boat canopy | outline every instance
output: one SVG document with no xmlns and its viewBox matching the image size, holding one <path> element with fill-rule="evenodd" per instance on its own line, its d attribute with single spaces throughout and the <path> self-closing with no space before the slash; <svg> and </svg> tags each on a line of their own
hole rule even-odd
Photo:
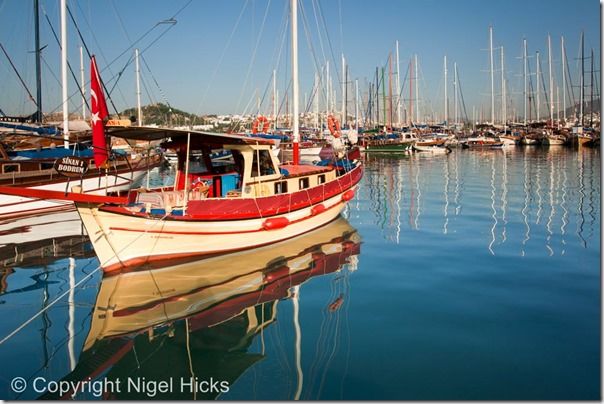
<svg viewBox="0 0 604 404">
<path fill-rule="evenodd" d="M 173 141 L 179 143 L 186 140 L 189 133 L 191 137 L 191 147 L 193 148 L 197 145 L 206 145 L 220 147 L 226 144 L 239 145 L 273 145 L 273 141 L 270 139 L 257 138 L 238 135 L 208 132 L 203 131 L 181 130 L 168 128 L 146 127 L 112 127 L 106 128 L 106 134 L 115 137 L 131 140 L 141 140 L 148 141 L 161 140 L 170 138 Z"/>
</svg>

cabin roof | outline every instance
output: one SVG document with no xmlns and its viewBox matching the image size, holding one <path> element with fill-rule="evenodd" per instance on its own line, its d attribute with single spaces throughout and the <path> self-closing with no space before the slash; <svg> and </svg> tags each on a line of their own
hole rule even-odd
<svg viewBox="0 0 604 404">
<path fill-rule="evenodd" d="M 233 144 L 246 145 L 273 145 L 273 140 L 238 135 L 200 131 L 182 130 L 168 128 L 146 127 L 110 127 L 105 129 L 108 135 L 131 140 L 144 140 L 148 141 L 161 140 L 170 138 L 174 141 L 186 141 L 188 133 L 190 134 L 192 143 L 215 145 Z"/>
</svg>

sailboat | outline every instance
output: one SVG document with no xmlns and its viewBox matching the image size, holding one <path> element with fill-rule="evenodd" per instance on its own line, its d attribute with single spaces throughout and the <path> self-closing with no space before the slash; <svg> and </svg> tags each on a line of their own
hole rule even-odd
<svg viewBox="0 0 604 404">
<path fill-rule="evenodd" d="M 318 228 L 336 219 L 354 195 L 364 170 L 362 162 L 344 157 L 327 166 L 299 165 L 299 146 L 297 22 L 296 6 L 292 3 L 293 154 L 293 163 L 280 165 L 271 152 L 273 141 L 236 135 L 147 127 L 107 127 L 107 134 L 128 140 L 164 141 L 163 147 L 177 151 L 179 160 L 174 187 L 142 188 L 115 195 L 87 195 L 77 186 L 67 193 L 37 189 L 0 187 L 0 193 L 30 198 L 57 199 L 75 202 L 80 217 L 89 235 L 101 266 L 105 272 L 121 271 L 140 264 L 193 258 L 260 247 L 295 237 Z M 227 149 L 233 154 L 233 165 L 216 164 L 208 157 L 212 149 Z M 190 150 L 201 150 L 204 158 L 203 168 L 197 171 L 190 168 Z"/>
<path fill-rule="evenodd" d="M 65 191 L 75 182 L 82 187 L 83 193 L 104 194 L 108 192 L 126 190 L 141 180 L 150 169 L 159 165 L 161 161 L 161 155 L 150 155 L 138 156 L 112 154 L 110 159 L 101 166 L 93 161 L 94 150 L 82 142 L 82 133 L 75 136 L 70 135 L 66 96 L 66 72 L 63 81 L 63 137 L 56 136 L 58 129 L 41 124 L 42 119 L 41 102 L 41 74 L 37 68 L 38 100 L 36 104 L 39 110 L 30 117 L 22 118 L 3 118 L 0 127 L 4 142 L 0 146 L 0 186 L 25 187 L 42 190 Z M 0 200 L 0 219 L 29 216 L 74 209 L 73 203 L 54 199 L 41 200 L 17 196 L 1 195 Z M 79 164 L 81 170 L 76 174 L 58 168 Z M 39 64 L 39 37 L 36 43 L 37 66 Z M 62 38 L 62 49 L 66 49 L 66 38 Z M 66 54 L 61 67 L 66 71 Z M 35 11 L 39 9 L 35 0 Z M 87 125 L 84 132 L 90 132 Z M 89 141 L 90 135 L 84 135 Z"/>
</svg>

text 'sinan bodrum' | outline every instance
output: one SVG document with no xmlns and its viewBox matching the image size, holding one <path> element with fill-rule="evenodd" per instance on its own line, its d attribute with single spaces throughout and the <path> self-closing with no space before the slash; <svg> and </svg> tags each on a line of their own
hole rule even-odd
<svg viewBox="0 0 604 404">
<path fill-rule="evenodd" d="M 83 159 L 78 157 L 72 156 L 67 156 L 56 160 L 54 166 L 55 170 L 60 174 L 64 176 L 71 177 L 81 177 L 87 172 L 88 168 L 88 163 Z"/>
</svg>

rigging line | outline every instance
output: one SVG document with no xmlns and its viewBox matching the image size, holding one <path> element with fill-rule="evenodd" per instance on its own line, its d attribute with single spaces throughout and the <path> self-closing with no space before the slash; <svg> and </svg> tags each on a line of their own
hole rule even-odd
<svg viewBox="0 0 604 404">
<path fill-rule="evenodd" d="M 319 14 L 323 23 L 325 30 L 328 43 L 332 59 L 334 63 L 336 76 L 336 77 L 339 83 L 343 80 L 342 79 L 339 72 L 337 68 L 338 66 L 338 62 L 334 55 L 333 49 L 330 38 L 329 33 L 327 30 L 327 26 L 324 15 L 320 3 L 318 3 L 318 8 Z"/>
<path fill-rule="evenodd" d="M 265 11 L 256 42 L 253 50 L 251 59 L 248 65 L 248 67 L 244 81 L 236 108 L 236 110 L 239 110 L 240 105 L 242 98 L 243 100 L 243 95 L 247 87 L 249 78 L 253 67 L 256 56 L 262 37 L 267 17 L 270 8 L 271 0 L 268 0 L 267 5 Z"/>
<path fill-rule="evenodd" d="M 222 49 L 222 51 L 217 64 L 212 74 L 204 92 L 202 95 L 201 100 L 198 107 L 198 111 L 201 111 L 203 105 L 211 87 L 215 80 L 215 78 L 221 65 L 225 55 L 230 46 L 230 44 L 237 29 L 242 18 L 243 14 L 247 7 L 249 0 L 246 0 L 238 16 L 232 31 L 225 45 Z"/>
<path fill-rule="evenodd" d="M 168 106 L 171 107 L 171 105 L 168 100 L 164 92 L 160 86 L 154 75 L 151 70 L 146 60 L 142 54 L 143 53 L 139 53 L 139 57 L 140 55 L 143 62 L 143 63 L 147 69 L 152 79 L 159 91 L 161 96 Z"/>
<path fill-rule="evenodd" d="M 327 60 L 327 59 L 325 55 L 325 52 L 322 38 L 318 19 L 318 13 L 315 5 L 316 1 L 314 0 L 311 3 L 313 9 L 313 13 L 315 22 L 316 30 L 318 36 L 320 48 L 321 48 L 321 55 L 323 58 L 323 63 L 324 65 Z"/>
<path fill-rule="evenodd" d="M 26 91 L 29 97 L 33 104 L 37 107 L 37 103 L 34 98 L 23 79 L 16 68 L 7 52 L 1 42 L 0 43 L 0 47 L 8 60 L 15 73 L 19 79 L 19 80 Z"/>
</svg>

